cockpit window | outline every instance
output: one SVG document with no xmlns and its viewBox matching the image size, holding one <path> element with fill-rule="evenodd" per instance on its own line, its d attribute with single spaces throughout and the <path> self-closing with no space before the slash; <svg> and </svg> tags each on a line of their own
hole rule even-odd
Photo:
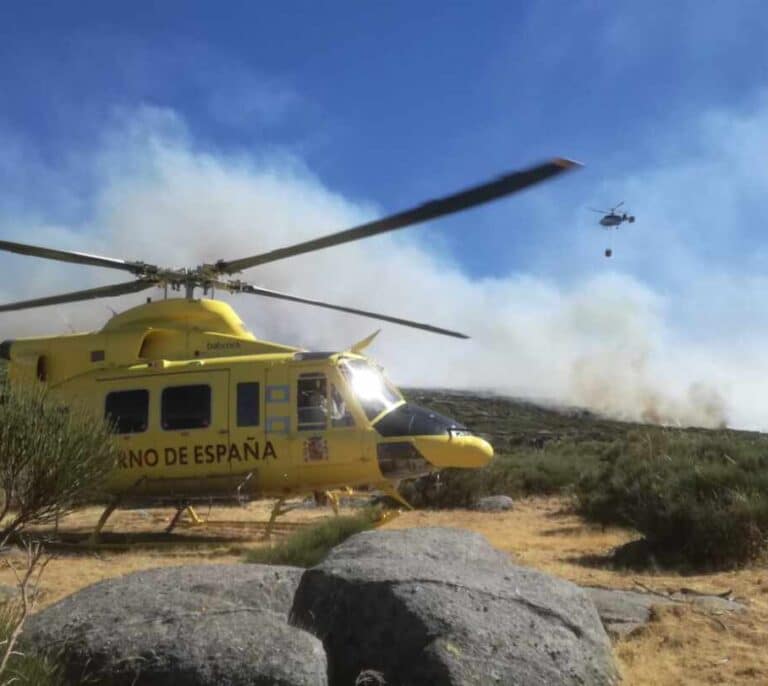
<svg viewBox="0 0 768 686">
<path fill-rule="evenodd" d="M 390 410 L 402 401 L 401 396 L 392 388 L 378 369 L 364 360 L 354 359 L 346 359 L 340 362 L 339 367 L 348 384 L 351 391 L 358 400 L 368 419 L 372 420 L 383 412 Z"/>
<path fill-rule="evenodd" d="M 452 434 L 453 436 L 462 435 L 472 435 L 471 431 L 456 421 L 432 410 L 409 403 L 403 403 L 393 411 L 383 416 L 373 427 L 383 436 L 389 437 L 394 436 L 419 436 Z"/>
</svg>

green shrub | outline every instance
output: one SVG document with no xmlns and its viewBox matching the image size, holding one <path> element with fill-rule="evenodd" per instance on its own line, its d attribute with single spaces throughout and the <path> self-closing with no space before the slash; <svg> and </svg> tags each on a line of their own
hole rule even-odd
<svg viewBox="0 0 768 686">
<path fill-rule="evenodd" d="M 764 441 L 724 432 L 694 435 L 672 430 L 651 429 L 630 432 L 624 441 L 618 442 L 606 449 L 599 467 L 579 480 L 575 492 L 578 511 L 589 520 L 604 524 L 631 526 L 644 535 L 648 550 L 661 561 L 688 563 L 700 567 L 724 567 L 742 564 L 759 556 L 765 551 L 768 540 L 768 448 Z"/>
<path fill-rule="evenodd" d="M 373 528 L 380 517 L 380 511 L 375 508 L 369 508 L 358 514 L 346 516 L 335 516 L 319 523 L 299 530 L 274 546 L 256 549 L 248 552 L 246 562 L 279 565 L 289 565 L 301 567 L 310 567 L 319 563 L 331 549 L 354 534 Z"/>
<path fill-rule="evenodd" d="M 116 464 L 117 446 L 107 425 L 102 418 L 77 405 L 65 406 L 50 395 L 42 385 L 19 386 L 0 380 L 0 487 L 4 496 L 0 505 L 0 542 L 29 525 L 47 522 L 69 511 L 98 492 Z"/>
<path fill-rule="evenodd" d="M 102 418 L 79 406 L 66 406 L 54 399 L 41 384 L 11 385 L 6 378 L 4 368 L 0 368 L 0 549 L 13 539 L 17 540 L 28 525 L 47 522 L 70 511 L 99 492 L 116 464 L 117 447 L 109 428 Z M 33 593 L 47 562 L 39 544 L 21 541 L 28 553 L 26 569 L 17 577 L 20 591 L 18 599 L 5 604 L 0 611 L 0 685 L 18 683 L 45 686 L 63 683 L 54 660 L 18 650 L 16 641 L 23 630 L 24 621 L 34 605 Z"/>
<path fill-rule="evenodd" d="M 582 476 L 597 465 L 604 448 L 602 442 L 585 441 L 578 443 L 554 443 L 543 448 L 522 447 L 496 456 L 489 465 L 481 469 L 446 469 L 437 474 L 401 484 L 399 488 L 401 495 L 415 507 L 450 508 L 471 506 L 481 497 L 488 495 L 549 495 L 563 492 L 573 486 Z"/>
</svg>

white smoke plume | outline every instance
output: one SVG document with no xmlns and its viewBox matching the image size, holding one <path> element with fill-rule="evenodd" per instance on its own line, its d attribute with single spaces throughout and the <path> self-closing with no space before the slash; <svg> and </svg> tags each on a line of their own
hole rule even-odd
<svg viewBox="0 0 768 686">
<path fill-rule="evenodd" d="M 315 349 L 343 349 L 380 327 L 384 330 L 371 350 L 397 384 L 482 389 L 588 407 L 618 417 L 684 425 L 768 427 L 753 399 L 765 389 L 755 370 L 768 371 L 768 357 L 749 345 L 737 356 L 732 346 L 683 334 L 670 318 L 667 299 L 636 279 L 613 271 L 581 278 L 566 286 L 550 278 L 515 273 L 503 278 L 473 279 L 442 255 L 404 234 L 371 239 L 279 262 L 245 272 L 244 280 L 300 295 L 427 322 L 471 334 L 471 341 L 458 341 L 339 313 L 243 295 L 227 297 L 256 336 Z M 83 179 L 52 174 L 84 208 L 82 220 L 69 228 L 24 211 L 0 216 L 0 231 L 6 239 L 183 267 L 253 254 L 345 228 L 380 214 L 374 209 L 335 195 L 292 157 L 249 158 L 196 149 L 179 120 L 170 112 L 147 110 L 131 117 L 99 143 L 97 152 L 79 163 L 90 168 L 88 193 L 77 190 Z M 0 295 L 5 302 L 124 280 L 120 273 L 14 256 L 0 257 Z M 107 320 L 110 307 L 119 310 L 144 301 L 137 296 L 0 315 L 0 338 L 97 328 Z"/>
</svg>

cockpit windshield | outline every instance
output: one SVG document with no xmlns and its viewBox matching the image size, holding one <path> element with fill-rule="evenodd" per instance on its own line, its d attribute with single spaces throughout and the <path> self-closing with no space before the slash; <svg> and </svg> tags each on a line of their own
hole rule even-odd
<svg viewBox="0 0 768 686">
<path fill-rule="evenodd" d="M 402 402 L 402 398 L 396 390 L 388 382 L 378 368 L 361 359 L 345 359 L 340 362 L 339 367 L 352 392 L 359 402 L 369 420 L 373 420 L 383 412 L 390 410 Z"/>
</svg>

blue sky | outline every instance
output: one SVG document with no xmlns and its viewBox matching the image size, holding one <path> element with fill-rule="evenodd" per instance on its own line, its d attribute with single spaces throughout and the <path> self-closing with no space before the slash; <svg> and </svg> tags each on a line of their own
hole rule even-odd
<svg viewBox="0 0 768 686">
<path fill-rule="evenodd" d="M 761 308 L 768 255 L 764 233 L 768 107 L 768 11 L 761 2 L 537 2 L 300 2 L 24 3 L 5 0 L 0 7 L 0 228 L 7 235 L 37 236 L 64 246 L 152 260 L 155 250 L 150 239 L 126 245 L 115 237 L 122 213 L 143 206 L 137 187 L 149 179 L 190 178 L 220 164 L 220 197 L 210 206 L 228 208 L 240 202 L 242 186 L 269 169 L 294 182 L 284 196 L 299 205 L 308 194 L 315 199 L 283 227 L 279 210 L 245 212 L 242 240 L 211 241 L 209 259 L 234 257 L 265 240 L 272 246 L 346 227 L 339 222 L 396 210 L 548 156 L 561 155 L 584 161 L 585 169 L 512 199 L 388 239 L 376 239 L 367 251 L 414 250 L 475 288 L 532 282 L 570 302 L 592 291 L 595 279 L 654 310 L 647 354 L 655 359 L 654 383 L 669 376 L 660 370 L 682 345 L 709 345 L 695 354 L 704 361 L 677 385 L 703 382 L 717 387 L 736 345 L 756 356 L 768 326 Z M 586 207 L 609 205 L 623 199 L 639 220 L 613 237 L 614 260 L 601 257 L 607 238 Z M 586 350 L 607 339 L 620 350 L 610 316 Z M 22 274 L 18 256 L 0 261 L 7 274 Z M 64 271 L 50 285 L 72 285 L 80 272 Z M 346 287 L 365 305 L 367 284 L 356 282 Z M 302 321 L 292 328 L 272 323 L 274 335 L 294 335 Z M 38 290 L 5 286 L 4 294 L 22 297 Z M 179 206 L 175 215 L 161 213 L 171 224 L 189 215 Z M 381 309 L 397 314 L 401 303 L 384 299 Z M 555 383 L 531 391 L 563 395 Z M 282 284 L 323 289 L 321 282 Z M 733 404 L 747 405 L 752 389 Z M 428 319 L 431 311 L 402 313 Z M 724 328 L 740 334 L 723 338 Z"/>
<path fill-rule="evenodd" d="M 764 90 L 759 76 L 768 64 L 768 13 L 759 2 L 602 3 L 410 2 L 261 3 L 233 2 L 39 3 L 4 2 L 0 11 L 0 83 L 3 95 L 0 127 L 28 140 L 45 161 L 55 161 L 93 140 L 94 132 L 119 108 L 133 108 L 139 103 L 171 108 L 182 115 L 197 145 L 249 151 L 256 156 L 272 146 L 294 151 L 331 189 L 391 210 L 532 160 L 559 153 L 585 161 L 588 169 L 542 196 L 561 205 L 580 206 L 590 199 L 606 204 L 619 200 L 598 195 L 600 181 L 664 163 L 653 143 L 703 109 L 749 109 Z M 439 236 L 474 273 L 503 273 L 531 255 L 527 244 L 556 240 L 557 230 L 529 226 L 529 199 L 442 223 Z M 491 248 L 486 236 L 513 207 L 523 230 L 505 232 L 509 250 Z M 466 250 L 469 229 L 478 239 Z M 644 199 L 629 198 L 636 208 Z"/>
<path fill-rule="evenodd" d="M 334 3 L 290 2 L 255 8 L 251 2 L 228 2 L 224 11 L 214 3 L 177 2 L 116 4 L 84 1 L 73 5 L 33 2 L 3 4 L 3 79 L 16 106 L 7 113 L 8 118 L 58 135 L 69 124 L 67 108 L 89 106 L 94 111 L 139 99 L 183 110 L 207 138 L 241 144 L 249 140 L 291 143 L 306 137 L 341 135 L 373 152 L 378 139 L 383 153 L 422 147 L 463 147 L 464 139 L 494 150 L 501 132 L 507 146 L 510 130 L 519 129 L 516 146 L 525 150 L 525 135 L 547 131 L 557 122 L 554 144 L 571 144 L 574 133 L 586 152 L 599 139 L 609 149 L 630 134 L 650 131 L 667 117 L 698 107 L 742 102 L 755 87 L 755 71 L 766 54 L 763 37 L 766 23 L 758 2 L 724 3 L 674 3 L 640 4 L 616 3 L 539 3 L 523 8 L 506 3 Z M 234 106 L 262 94 L 266 103 L 254 104 L 253 117 L 220 116 L 214 101 L 227 95 Z M 44 117 L 40 108 L 47 105 L 54 110 Z M 392 151 L 392 138 L 404 144 Z"/>
</svg>

